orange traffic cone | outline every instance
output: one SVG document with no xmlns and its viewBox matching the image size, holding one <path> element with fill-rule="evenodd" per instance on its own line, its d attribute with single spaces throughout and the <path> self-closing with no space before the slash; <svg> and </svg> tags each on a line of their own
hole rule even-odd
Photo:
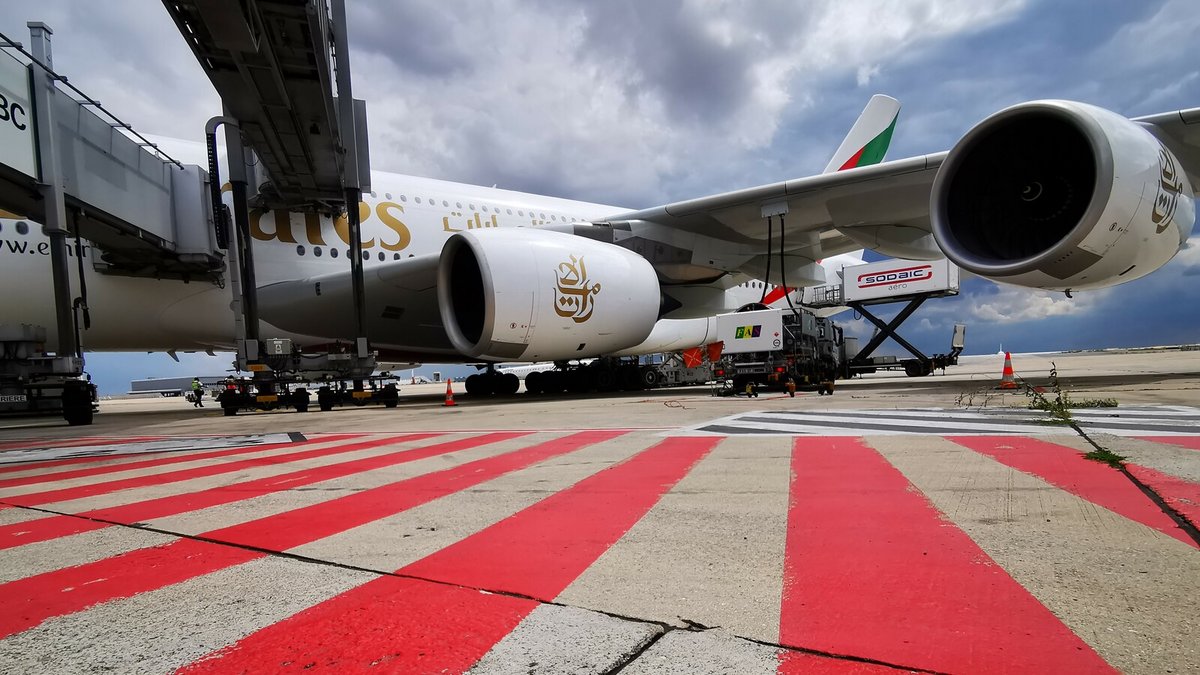
<svg viewBox="0 0 1200 675">
<path fill-rule="evenodd" d="M 1002 380 L 997 389 L 1006 390 L 1018 389 L 1018 385 L 1015 381 L 1015 376 L 1011 359 L 1011 354 L 1005 351 L 1005 358 L 1002 376 Z"/>
<path fill-rule="evenodd" d="M 444 404 L 444 406 L 456 406 L 453 396 L 452 387 L 452 377 L 447 380 L 447 386 Z"/>
</svg>

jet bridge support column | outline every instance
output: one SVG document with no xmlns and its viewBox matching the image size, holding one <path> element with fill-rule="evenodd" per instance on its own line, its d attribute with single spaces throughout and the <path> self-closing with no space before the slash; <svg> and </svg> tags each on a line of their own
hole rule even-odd
<svg viewBox="0 0 1200 675">
<path fill-rule="evenodd" d="M 81 356 L 77 342 L 72 309 L 69 268 L 66 246 L 67 224 L 64 191 L 59 173 L 59 165 L 55 142 L 52 98 L 54 93 L 54 80 L 45 68 L 53 68 L 50 40 L 51 29 L 42 22 L 29 22 L 33 58 L 45 67 L 31 67 L 38 148 L 41 193 L 46 203 L 43 231 L 49 238 L 56 320 L 58 356 Z"/>
<path fill-rule="evenodd" d="M 336 60 L 336 76 L 338 108 L 339 135 L 344 152 L 343 163 L 343 184 L 345 188 L 348 229 L 350 242 L 352 286 L 354 300 L 355 320 L 356 354 L 359 359 L 367 359 L 369 355 L 365 301 L 365 289 L 363 266 L 361 228 L 359 209 L 363 187 L 362 175 L 360 176 L 357 138 L 359 133 L 352 90 L 352 81 L 350 67 L 345 0 L 332 0 L 333 22 L 332 28 Z M 354 380 L 355 391 L 361 391 L 363 386 L 362 380 Z M 360 133 L 366 134 L 365 127 Z"/>
<path fill-rule="evenodd" d="M 213 189 L 214 226 L 218 229 L 218 240 L 223 239 L 227 219 L 219 200 L 219 170 L 216 159 L 215 133 L 218 126 L 226 125 L 227 161 L 233 204 L 234 233 L 228 247 L 231 259 L 231 284 L 234 297 L 238 346 L 238 369 L 246 369 L 248 363 L 258 361 L 260 356 L 260 340 L 257 295 L 248 212 L 248 198 L 245 154 L 238 125 L 233 117 L 219 116 L 210 119 L 206 125 L 206 140 L 209 150 L 210 170 Z"/>
</svg>

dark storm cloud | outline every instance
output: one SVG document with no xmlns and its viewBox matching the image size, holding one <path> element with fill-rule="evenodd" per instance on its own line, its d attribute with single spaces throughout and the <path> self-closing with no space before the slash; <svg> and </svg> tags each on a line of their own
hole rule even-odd
<svg viewBox="0 0 1200 675">
<path fill-rule="evenodd" d="M 464 23 L 461 7 L 457 12 L 450 3 L 418 0 L 404 3 L 348 3 L 349 20 L 353 23 L 352 39 L 354 52 L 375 52 L 385 56 L 400 69 L 406 72 L 433 77 L 447 77 L 471 69 L 479 51 L 473 48 L 470 31 Z"/>
</svg>

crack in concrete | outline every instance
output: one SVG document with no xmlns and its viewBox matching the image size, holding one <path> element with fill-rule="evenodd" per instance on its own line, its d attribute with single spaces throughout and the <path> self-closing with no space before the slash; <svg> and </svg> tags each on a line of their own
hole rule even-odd
<svg viewBox="0 0 1200 675">
<path fill-rule="evenodd" d="M 1180 529 L 1185 533 L 1200 547 L 1200 528 L 1193 524 L 1167 502 L 1152 488 L 1141 481 L 1130 472 L 1123 461 L 1115 468 L 1131 482 L 1166 515 L 1173 520 Z M 1112 452 L 1111 450 L 1102 446 L 1088 435 L 1076 422 L 1070 421 L 1070 426 L 1088 443 L 1098 451 L 1107 452 Z"/>
<path fill-rule="evenodd" d="M 153 527 L 142 523 L 127 523 L 38 507 L 13 504 L 0 500 L 0 504 L 24 510 L 79 519 L 124 528 L 247 550 L 308 564 L 405 579 L 536 602 L 541 604 L 592 612 L 627 622 L 656 626 L 660 629 L 647 641 L 635 649 L 622 661 L 606 672 L 606 675 L 618 673 L 632 663 L 666 635 L 675 631 L 702 632 L 715 629 L 681 617 L 685 625 L 677 626 L 663 621 L 631 616 L 609 611 L 567 604 L 510 591 L 496 590 L 392 571 L 382 570 L 271 549 Z M 898 670 L 944 675 L 940 672 L 863 657 L 784 645 L 732 634 L 736 639 L 780 650 L 793 651 L 830 659 L 878 665 Z"/>
</svg>

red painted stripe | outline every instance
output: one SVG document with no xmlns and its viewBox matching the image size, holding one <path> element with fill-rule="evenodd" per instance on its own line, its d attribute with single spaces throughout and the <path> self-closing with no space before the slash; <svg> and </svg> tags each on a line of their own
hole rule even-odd
<svg viewBox="0 0 1200 675">
<path fill-rule="evenodd" d="M 796 290 L 794 287 L 790 288 L 779 286 L 771 290 L 763 299 L 763 304 L 769 306 L 779 300 L 784 298 L 787 293 Z"/>
<path fill-rule="evenodd" d="M 901 666 L 948 672 L 1114 672 L 1103 660 L 983 552 L 965 533 L 953 526 L 887 461 L 856 438 L 797 438 L 794 443 L 780 623 L 781 644 L 835 654 L 851 654 Z M 787 657 L 780 662 L 780 673 L 807 672 L 799 665 L 804 661 Z"/>
<path fill-rule="evenodd" d="M 838 169 L 839 171 L 857 167 L 860 160 L 865 149 L 865 147 L 861 148 Z"/>
<path fill-rule="evenodd" d="M 100 561 L 34 576 L 0 585 L 5 601 L 5 611 L 0 614 L 0 638 L 32 628 L 49 618 L 77 612 L 107 601 L 131 596 L 253 560 L 266 555 L 256 551 L 185 539 L 158 546 L 136 550 Z"/>
<path fill-rule="evenodd" d="M 802 673 L 806 675 L 898 675 L 902 673 L 911 673 L 916 671 L 896 668 L 858 661 L 852 661 L 793 651 L 780 651 L 778 673 Z"/>
<path fill-rule="evenodd" d="M 1177 446 L 1195 450 L 1200 450 L 1200 436 L 1159 436 L 1155 437 L 1137 437 L 1141 440 L 1152 442 Z"/>
<path fill-rule="evenodd" d="M 178 451 L 166 456 L 162 456 L 135 462 L 108 464 L 103 466 L 0 480 L 0 488 L 86 477 L 130 470 L 149 468 L 184 462 L 223 457 L 240 454 L 292 447 L 299 447 L 316 443 L 335 442 L 358 437 L 362 434 L 338 434 L 307 439 L 303 441 L 255 445 L 249 445 L 197 453 L 186 451 Z M 100 461 L 114 458 L 115 456 L 86 458 L 92 461 Z"/>
<path fill-rule="evenodd" d="M 208 532 L 198 537 L 239 543 L 263 549 L 281 551 L 310 542 L 410 509 L 445 495 L 617 435 L 622 432 L 595 431 L 576 434 L 512 452 L 352 494 L 315 505 Z M 206 573 L 267 555 L 244 549 L 250 556 L 244 559 L 226 552 L 232 547 L 218 545 L 200 546 L 194 540 L 180 540 L 163 546 L 139 550 L 76 567 L 53 571 L 0 585 L 0 596 L 6 600 L 5 612 L 0 614 L 0 638 L 34 627 L 52 617 L 76 612 L 98 603 L 143 593 L 191 578 L 174 572 L 173 563 Z M 505 432 L 454 441 L 461 449 L 521 437 L 528 432 Z M 85 583 L 89 589 L 86 595 L 67 591 Z M 215 564 L 202 561 L 215 556 Z"/>
<path fill-rule="evenodd" d="M 1193 526 L 1200 527 L 1200 483 L 1190 481 L 1144 466 L 1126 463 L 1126 468 L 1132 475 L 1159 495 L 1164 501 Z"/>
<path fill-rule="evenodd" d="M 719 441 L 715 438 L 672 438 L 547 498 L 490 527 L 399 570 L 398 574 L 444 580 L 453 585 L 432 584 L 409 578 L 381 577 L 264 629 L 182 670 L 187 673 L 300 671 L 317 667 L 349 673 L 370 671 L 380 663 L 390 672 L 462 672 L 468 669 L 539 604 L 535 601 L 479 592 L 473 588 L 505 591 L 552 600 L 634 525 L 673 486 Z"/>
<path fill-rule="evenodd" d="M 0 502 L 12 506 L 30 506 L 67 501 L 130 489 L 176 482 L 238 471 L 243 469 L 287 463 L 360 449 L 365 449 L 402 441 L 404 437 L 389 437 L 375 440 L 252 458 L 179 470 L 115 480 L 80 486 L 64 488 L 4 497 L 0 497 Z M 292 447 L 300 444 L 283 444 L 278 447 Z"/>
<path fill-rule="evenodd" d="M 512 592 L 546 600 L 551 600 L 638 521 L 660 498 L 721 440 L 715 437 L 681 437 L 668 439 L 622 463 L 591 476 L 568 489 L 551 496 L 473 536 L 402 569 L 405 574 L 467 586 Z"/>
<path fill-rule="evenodd" d="M 285 673 L 289 672 L 354 674 L 359 673 L 464 673 L 540 604 L 536 601 L 406 578 L 384 576 L 286 619 L 183 668 L 177 673 Z M 534 665 L 528 672 L 538 672 Z"/>
<path fill-rule="evenodd" d="M 458 450 L 456 444 L 440 444 L 425 447 L 405 449 L 390 453 L 216 487 L 188 494 L 173 495 L 70 515 L 62 515 L 0 526 L 0 550 L 108 527 L 106 522 L 127 523 L 144 522 L 164 517 L 230 503 L 363 472 L 396 465 Z M 440 435 L 433 433 L 408 434 L 332 448 L 328 451 L 343 453 L 403 442 L 410 442 Z"/>
<path fill-rule="evenodd" d="M 1080 450 L 1035 439 L 1012 436 L 977 436 L 973 437 L 946 437 L 951 441 L 985 455 L 1017 470 L 1037 477 L 1059 488 L 1127 518 L 1145 525 L 1193 546 L 1198 546 L 1187 534 L 1131 481 L 1114 468 L 1102 463 L 1086 459 Z"/>
</svg>

